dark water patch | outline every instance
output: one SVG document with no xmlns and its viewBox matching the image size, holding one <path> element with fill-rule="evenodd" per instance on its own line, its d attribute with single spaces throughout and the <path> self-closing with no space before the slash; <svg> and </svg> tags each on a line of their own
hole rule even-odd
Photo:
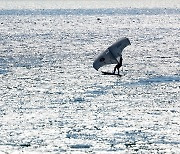
<svg viewBox="0 0 180 154">
<path fill-rule="evenodd" d="M 135 8 L 125 8 L 121 9 L 111 8 L 103 9 L 103 8 L 101 9 L 38 9 L 34 10 L 26 9 L 18 9 L 4 10 L 0 10 L 0 15 L 103 15 L 101 14 L 106 15 L 155 15 L 172 14 L 180 14 L 180 9 L 176 8 L 175 9 L 171 8 L 141 8 L 143 9 Z"/>
<path fill-rule="evenodd" d="M 91 86 L 87 87 L 87 90 L 85 92 L 86 97 L 96 97 L 108 94 L 110 90 L 114 87 L 114 81 L 109 81 L 106 83 L 107 82 L 101 83 L 97 83 Z"/>
<path fill-rule="evenodd" d="M 156 77 L 150 78 L 146 80 L 140 80 L 139 82 L 143 84 L 144 82 L 144 84 L 159 83 L 174 82 L 180 82 L 180 77 L 172 76 L 158 76 Z"/>
<path fill-rule="evenodd" d="M 15 56 L 13 57 L 9 56 L 1 58 L 0 59 L 0 74 L 4 74 L 8 73 L 10 68 L 15 67 L 23 67 L 29 69 L 37 67 L 41 67 L 43 65 L 42 58 L 41 56 L 34 56 L 28 55 L 25 55 L 21 56 Z"/>
<path fill-rule="evenodd" d="M 19 145 L 22 147 L 28 147 L 32 145 L 29 143 L 23 143 Z"/>
<path fill-rule="evenodd" d="M 73 139 L 71 138 L 76 139 L 90 140 L 93 140 L 97 138 L 98 137 L 94 134 L 90 134 L 77 132 L 67 132 L 66 137 L 66 138 Z"/>
<path fill-rule="evenodd" d="M 69 147 L 76 149 L 80 149 L 89 148 L 93 145 L 85 144 L 74 144 L 76 145 L 72 145 Z"/>
<path fill-rule="evenodd" d="M 7 74 L 9 71 L 5 69 L 1 69 L 0 67 L 0 74 Z"/>
<path fill-rule="evenodd" d="M 149 85 L 154 84 L 165 83 L 176 82 L 180 82 L 180 77 L 178 76 L 158 76 L 154 77 L 146 79 L 140 79 L 140 80 L 136 82 L 127 83 L 124 85 L 132 85 L 136 86 L 141 85 Z"/>
<path fill-rule="evenodd" d="M 32 145 L 29 143 L 23 143 L 17 144 L 19 143 L 15 144 L 17 143 L 7 143 L 3 144 L 0 144 L 2 146 L 3 145 L 8 146 L 19 147 L 17 146 L 24 147 L 30 147 Z"/>
<path fill-rule="evenodd" d="M 0 74 L 7 74 L 9 71 L 9 62 L 8 58 L 0 57 Z"/>
<path fill-rule="evenodd" d="M 136 145 L 136 143 L 134 142 L 130 143 L 125 143 L 126 148 L 128 148 Z"/>
<path fill-rule="evenodd" d="M 90 90 L 85 93 L 89 95 L 86 96 L 91 97 L 89 96 L 95 97 L 93 96 L 98 96 L 106 94 L 105 90 L 98 89 L 94 90 L 91 90 L 90 92 Z"/>
<path fill-rule="evenodd" d="M 37 67 L 41 67 L 42 65 L 42 63 L 41 58 L 30 56 L 19 56 L 18 58 L 17 56 L 14 62 L 14 66 L 17 67 L 24 67 L 28 69 Z"/>
</svg>

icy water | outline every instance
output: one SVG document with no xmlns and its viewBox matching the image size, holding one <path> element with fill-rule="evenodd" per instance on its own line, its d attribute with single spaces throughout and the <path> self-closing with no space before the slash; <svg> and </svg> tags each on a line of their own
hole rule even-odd
<svg viewBox="0 0 180 154">
<path fill-rule="evenodd" d="M 50 3 L 44 3 L 40 6 L 31 1 L 24 7 L 26 3 L 22 1 L 13 4 L 9 1 L 1 1 L 0 20 L 0 128 L 0 153 L 104 153 L 180 153 L 180 147 L 180 65 L 180 16 L 179 1 L 167 1 L 161 5 L 148 3 L 142 0 L 139 4 L 133 1 L 131 6 L 123 1 L 115 1 L 114 5 L 110 2 L 102 3 L 102 1 L 97 2 L 95 6 L 87 1 L 74 1 Z M 97 55 L 121 37 L 129 37 L 132 46 L 127 46 L 123 52 L 123 66 L 122 77 L 112 76 L 105 76 L 93 69 L 92 64 Z M 101 70 L 112 71 L 114 66 L 107 66 Z"/>
</svg>

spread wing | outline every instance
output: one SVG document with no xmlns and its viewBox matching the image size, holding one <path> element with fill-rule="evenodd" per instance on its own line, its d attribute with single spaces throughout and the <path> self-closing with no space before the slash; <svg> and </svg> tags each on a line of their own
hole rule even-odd
<svg viewBox="0 0 180 154">
<path fill-rule="evenodd" d="M 93 67 L 97 70 L 101 67 L 105 65 L 112 64 L 117 64 L 118 62 L 118 60 L 117 59 L 122 56 L 122 52 L 125 47 L 131 44 L 130 43 L 130 42 L 128 38 L 123 38 L 119 40 L 113 44 L 107 49 L 98 56 L 95 60 L 93 64 Z"/>
<path fill-rule="evenodd" d="M 96 59 L 93 64 L 93 67 L 97 70 L 101 67 L 105 65 L 112 64 L 116 64 L 117 63 L 117 59 L 116 61 L 115 57 L 113 57 L 112 53 L 108 50 L 110 49 L 107 49 L 99 55 Z"/>
</svg>

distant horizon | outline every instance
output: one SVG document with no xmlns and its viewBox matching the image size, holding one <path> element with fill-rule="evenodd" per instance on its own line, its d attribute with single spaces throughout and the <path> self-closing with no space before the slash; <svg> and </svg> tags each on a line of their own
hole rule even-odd
<svg viewBox="0 0 180 154">
<path fill-rule="evenodd" d="M 180 7 L 180 5 L 179 0 L 153 0 L 149 1 L 143 0 L 132 0 L 126 1 L 128 0 L 115 0 L 111 1 L 109 0 L 99 0 L 95 1 L 95 0 L 13 0 L 0 0 L 0 9 L 70 9 L 85 8 L 83 9 L 92 8 L 155 8 L 175 8 L 179 9 Z"/>
<path fill-rule="evenodd" d="M 123 8 L 96 8 L 88 9 L 78 8 L 76 9 L 32 9 L 4 9 L 0 10 L 0 15 L 103 15 L 101 14 L 106 15 L 145 15 L 170 14 L 175 14 L 179 15 L 180 14 L 180 10 L 169 8 L 166 9 L 162 8 L 147 8 L 149 9 L 143 8 L 127 8 L 129 9 Z"/>
</svg>

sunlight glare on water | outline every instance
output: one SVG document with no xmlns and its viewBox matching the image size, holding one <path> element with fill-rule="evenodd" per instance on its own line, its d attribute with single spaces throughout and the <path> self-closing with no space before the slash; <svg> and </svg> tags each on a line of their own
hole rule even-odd
<svg viewBox="0 0 180 154">
<path fill-rule="evenodd" d="M 180 153 L 180 143 L 179 121 L 180 113 L 180 71 L 179 67 L 180 35 L 179 21 L 180 17 L 179 0 L 155 0 L 147 1 L 143 0 L 97 1 L 42 1 L 11 1 L 0 0 L 0 130 L 0 153 L 119 153 Z M 131 42 L 131 46 L 126 47 L 123 52 L 123 60 L 122 77 L 102 75 L 100 71 L 96 71 L 92 66 L 94 59 L 109 46 L 121 37 L 128 37 Z M 111 71 L 115 65 L 108 65 L 100 70 Z"/>
</svg>

